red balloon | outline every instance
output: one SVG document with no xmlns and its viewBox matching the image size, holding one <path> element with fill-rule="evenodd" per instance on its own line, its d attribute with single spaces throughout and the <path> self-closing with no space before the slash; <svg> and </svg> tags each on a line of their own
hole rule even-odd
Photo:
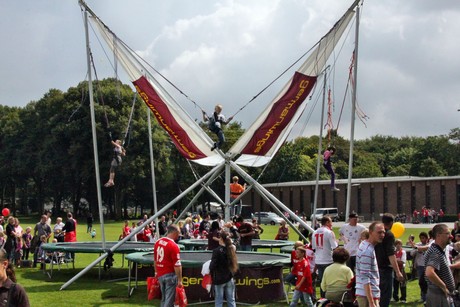
<svg viewBox="0 0 460 307">
<path fill-rule="evenodd" d="M 2 215 L 6 217 L 7 216 L 9 216 L 10 212 L 10 210 L 8 208 L 4 208 L 2 211 Z"/>
</svg>

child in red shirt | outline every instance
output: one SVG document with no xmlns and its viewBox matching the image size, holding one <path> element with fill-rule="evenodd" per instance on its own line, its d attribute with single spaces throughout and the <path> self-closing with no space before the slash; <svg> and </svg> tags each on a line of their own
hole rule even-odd
<svg viewBox="0 0 460 307">
<path fill-rule="evenodd" d="M 313 303 L 311 297 L 313 293 L 312 276 L 311 277 L 310 265 L 306 257 L 306 249 L 301 246 L 296 248 L 296 254 L 298 261 L 295 265 L 295 270 L 297 277 L 297 281 L 295 289 L 290 307 L 296 307 L 300 297 L 303 297 L 306 305 L 312 307 L 313 307 Z"/>
<path fill-rule="evenodd" d="M 302 246 L 303 246 L 303 242 L 299 241 L 297 241 L 294 243 L 294 247 L 292 251 L 291 252 L 291 272 L 284 278 L 284 282 L 289 283 L 293 286 L 295 286 L 296 282 L 296 275 L 297 277 L 296 269 L 295 265 L 298 261 L 297 257 L 296 252 L 297 247 Z"/>
</svg>

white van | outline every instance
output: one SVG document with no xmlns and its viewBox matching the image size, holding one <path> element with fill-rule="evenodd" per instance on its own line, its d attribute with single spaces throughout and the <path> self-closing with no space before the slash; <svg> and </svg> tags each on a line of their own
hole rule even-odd
<svg viewBox="0 0 460 307">
<path fill-rule="evenodd" d="M 320 220 L 323 216 L 327 215 L 335 222 L 339 220 L 338 208 L 317 208 L 314 215 L 313 213 L 311 216 L 311 220 L 316 219 L 316 220 Z"/>
</svg>

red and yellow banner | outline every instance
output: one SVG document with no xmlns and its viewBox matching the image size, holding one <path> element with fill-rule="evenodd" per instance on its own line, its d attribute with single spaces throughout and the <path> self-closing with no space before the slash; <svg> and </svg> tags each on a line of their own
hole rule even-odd
<svg viewBox="0 0 460 307">
<path fill-rule="evenodd" d="M 155 116 L 157 120 L 162 127 L 170 136 L 176 147 L 185 158 L 191 160 L 205 158 L 206 156 L 193 142 L 187 133 L 186 127 L 182 127 L 175 119 L 168 107 L 155 90 L 148 80 L 143 76 L 133 82 L 134 85 L 138 93 Z"/>
<path fill-rule="evenodd" d="M 293 118 L 297 110 L 309 94 L 316 82 L 316 77 L 307 76 L 301 73 L 296 72 L 289 87 L 284 95 L 277 101 L 273 105 L 267 117 L 254 134 L 241 153 L 253 155 L 264 156 L 276 142 L 280 135 Z"/>
</svg>

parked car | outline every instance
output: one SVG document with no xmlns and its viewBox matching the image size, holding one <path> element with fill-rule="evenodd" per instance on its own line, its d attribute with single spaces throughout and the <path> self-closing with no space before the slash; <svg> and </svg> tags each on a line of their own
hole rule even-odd
<svg viewBox="0 0 460 307">
<path fill-rule="evenodd" d="M 260 219 L 259 223 L 262 224 L 269 224 L 274 225 L 278 224 L 282 221 L 284 220 L 284 219 L 275 213 L 271 212 L 257 212 L 253 214 L 252 217 L 259 220 Z"/>
<path fill-rule="evenodd" d="M 313 213 L 311 216 L 311 220 L 316 219 L 316 220 L 320 220 L 322 217 L 327 215 L 328 216 L 335 222 L 339 220 L 339 216 L 338 209 L 336 208 L 317 208 L 314 215 Z"/>
</svg>

